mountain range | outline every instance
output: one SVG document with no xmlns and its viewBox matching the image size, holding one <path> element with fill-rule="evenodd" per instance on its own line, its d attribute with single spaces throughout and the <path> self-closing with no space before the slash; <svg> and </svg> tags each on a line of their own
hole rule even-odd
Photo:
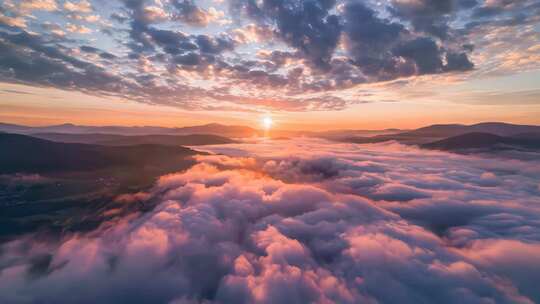
<svg viewBox="0 0 540 304">
<path fill-rule="evenodd" d="M 436 137 L 447 137 L 461 135 L 467 133 L 477 133 L 475 132 L 487 133 L 502 136 L 511 136 L 526 133 L 540 133 L 540 126 L 528 125 L 520 125 L 497 122 L 487 122 L 472 125 L 450 124 L 443 124 L 433 125 L 421 128 L 405 133 L 413 136 Z"/>
<path fill-rule="evenodd" d="M 335 141 L 363 144 L 384 142 L 394 140 L 404 144 L 413 144 L 428 149 L 458 150 L 494 147 L 502 148 L 537 149 L 536 143 L 540 140 L 540 126 L 528 125 L 520 125 L 496 122 L 487 122 L 472 125 L 454 124 L 438 124 L 411 130 L 388 129 L 382 130 L 349 130 L 313 131 L 294 131 L 272 130 L 271 135 L 275 138 L 288 138 L 302 136 L 323 138 Z M 32 127 L 0 123 L 0 132 L 16 133 L 56 142 L 92 144 L 110 146 L 128 146 L 146 144 L 174 146 L 188 146 L 236 143 L 232 138 L 245 138 L 257 136 L 262 136 L 265 132 L 246 126 L 232 126 L 213 123 L 204 125 L 175 128 L 155 127 L 151 126 L 137 127 L 113 126 L 81 126 L 68 124 L 40 127 Z"/>
<path fill-rule="evenodd" d="M 101 139 L 108 140 L 104 137 L 96 138 L 100 135 L 144 136 L 153 135 L 167 135 L 171 136 L 200 135 L 202 134 L 233 138 L 245 138 L 257 136 L 264 136 L 265 132 L 247 126 L 233 125 L 226 125 L 217 123 L 213 123 L 202 125 L 173 128 L 150 126 L 81 126 L 68 123 L 64 124 L 48 126 L 27 126 L 12 124 L 0 123 L 0 132 L 12 133 L 30 135 L 53 140 L 67 140 L 67 142 L 88 142 L 87 139 L 66 136 L 50 135 L 53 134 L 93 135 L 97 140 L 90 143 L 94 143 Z M 348 130 L 311 131 L 299 130 L 295 131 L 289 130 L 276 130 L 271 131 L 271 137 L 288 137 L 307 136 L 312 137 L 335 138 L 347 136 L 370 136 L 394 134 L 405 131 L 397 129 L 373 130 Z"/>
<path fill-rule="evenodd" d="M 59 125 L 35 127 L 18 125 L 12 124 L 0 123 L 0 131 L 8 133 L 26 134 L 27 135 L 39 133 L 54 133 L 77 134 L 96 134 L 129 135 L 181 135 L 206 134 L 237 138 L 242 137 L 250 137 L 259 135 L 259 131 L 246 126 L 225 125 L 214 123 L 197 126 L 193 126 L 177 128 L 172 128 L 149 126 L 81 126 L 68 123 Z"/>
<path fill-rule="evenodd" d="M 454 136 L 430 143 L 421 145 L 422 148 L 452 151 L 471 149 L 526 149 L 533 150 L 540 149 L 540 133 L 522 133 L 511 136 L 502 136 L 489 133 L 473 132 L 455 136 Z"/>
<path fill-rule="evenodd" d="M 379 135 L 370 137 L 350 136 L 337 138 L 337 141 L 363 144 L 368 143 L 376 143 L 394 140 L 406 144 L 418 144 L 424 147 L 435 147 L 438 145 L 428 145 L 444 139 L 463 135 L 473 133 L 473 135 L 453 139 L 452 142 L 463 140 L 461 147 L 464 148 L 467 146 L 474 146 L 474 142 L 469 139 L 474 138 L 481 138 L 485 136 L 495 135 L 501 137 L 514 137 L 523 138 L 527 137 L 532 141 L 537 140 L 540 130 L 540 126 L 526 125 L 519 125 L 495 122 L 489 122 L 471 125 L 451 124 L 443 124 L 433 125 L 405 132 L 400 132 L 393 134 Z M 508 143 L 508 139 L 497 138 Z"/>
<path fill-rule="evenodd" d="M 178 145 L 154 144 L 138 144 L 126 146 L 113 146 L 90 144 L 55 142 L 20 134 L 0 133 L 0 241 L 14 235 L 22 234 L 41 229 L 54 230 L 77 230 L 94 229 L 104 220 L 103 215 L 113 210 L 141 210 L 152 206 L 125 204 L 114 201 L 119 194 L 141 191 L 151 186 L 159 176 L 170 173 L 185 170 L 196 163 L 192 156 L 201 153 Z"/>
<path fill-rule="evenodd" d="M 109 146 L 73 143 L 60 143 L 18 134 L 0 133 L 0 174 L 21 173 L 42 173 L 76 171 L 93 171 L 97 170 L 124 167 L 156 167 L 168 165 L 172 167 L 176 161 L 182 161 L 188 156 L 196 154 L 196 151 L 184 147 L 178 146 L 147 144 L 115 147 Z"/>
<path fill-rule="evenodd" d="M 236 143 L 236 141 L 229 138 L 217 135 L 209 134 L 169 135 L 158 134 L 154 135 L 125 135 L 94 133 L 83 134 L 61 133 L 36 133 L 29 136 L 56 142 L 94 144 L 110 146 L 123 146 L 149 144 L 173 146 L 187 146 L 210 145 Z"/>
</svg>

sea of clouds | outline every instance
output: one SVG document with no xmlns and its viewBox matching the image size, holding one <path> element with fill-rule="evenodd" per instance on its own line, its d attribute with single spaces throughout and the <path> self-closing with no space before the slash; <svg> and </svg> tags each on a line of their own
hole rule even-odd
<svg viewBox="0 0 540 304">
<path fill-rule="evenodd" d="M 367 145 L 341 144 L 309 139 L 296 139 L 210 147 L 204 148 L 215 155 L 197 156 L 198 164 L 186 171 L 162 176 L 150 191 L 122 195 L 116 200 L 124 204 L 155 204 L 153 211 L 113 217 L 92 233 L 66 235 L 56 242 L 29 235 L 0 246 L 0 303 L 539 303 L 540 296 L 540 161 L 465 155 L 423 150 L 394 143 Z"/>
</svg>

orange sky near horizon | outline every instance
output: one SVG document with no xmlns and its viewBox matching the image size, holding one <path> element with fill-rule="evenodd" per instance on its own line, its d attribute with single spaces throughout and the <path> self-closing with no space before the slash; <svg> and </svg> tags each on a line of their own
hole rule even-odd
<svg viewBox="0 0 540 304">
<path fill-rule="evenodd" d="M 384 129 L 389 128 L 412 129 L 432 124 L 451 123 L 471 124 L 489 121 L 500 121 L 519 124 L 540 124 L 540 104 L 508 105 L 461 104 L 440 100 L 429 100 L 430 98 L 412 98 L 408 101 L 361 103 L 340 111 L 280 112 L 189 111 L 167 106 L 145 104 L 122 99 L 93 96 L 78 92 L 11 84 L 0 84 L 0 122 L 36 126 L 70 123 L 82 125 L 160 126 L 169 127 L 178 127 L 210 123 L 235 124 L 261 128 L 262 117 L 269 115 L 274 121 L 273 129 L 302 130 L 363 129 Z"/>
</svg>

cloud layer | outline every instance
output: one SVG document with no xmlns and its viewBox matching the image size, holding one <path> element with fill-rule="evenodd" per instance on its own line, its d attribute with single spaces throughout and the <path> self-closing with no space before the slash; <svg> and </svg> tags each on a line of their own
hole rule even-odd
<svg viewBox="0 0 540 304">
<path fill-rule="evenodd" d="M 534 0 L 513 1 L 447 0 L 390 1 L 322 0 L 299 1 L 251 0 L 208 1 L 174 0 L 124 0 L 116 2 L 60 1 L 10 1 L 0 4 L 0 81 L 80 91 L 101 96 L 114 96 L 152 104 L 172 105 L 186 109 L 251 111 L 268 109 L 295 111 L 339 110 L 361 101 L 348 91 L 361 84 L 382 82 L 408 77 L 467 72 L 479 67 L 486 72 L 502 72 L 536 66 L 538 38 L 533 28 L 537 23 L 540 8 Z M 502 49 L 513 53 L 492 63 L 489 54 L 500 53 Z"/>
<path fill-rule="evenodd" d="M 113 218 L 91 233 L 67 235 L 60 241 L 48 241 L 30 236 L 2 245 L 0 259 L 0 301 L 8 303 L 67 302 L 87 303 L 104 302 L 168 303 L 393 303 L 399 298 L 401 303 L 534 303 L 540 301 L 540 294 L 535 284 L 540 277 L 540 183 L 540 164 L 536 161 L 508 160 L 504 162 L 494 159 L 422 151 L 396 144 L 358 145 L 334 144 L 312 140 L 294 140 L 209 148 L 229 155 L 199 156 L 199 164 L 186 171 L 161 177 L 150 192 L 123 195 L 117 199 L 127 206 L 134 204 L 156 205 L 152 211 Z"/>
</svg>

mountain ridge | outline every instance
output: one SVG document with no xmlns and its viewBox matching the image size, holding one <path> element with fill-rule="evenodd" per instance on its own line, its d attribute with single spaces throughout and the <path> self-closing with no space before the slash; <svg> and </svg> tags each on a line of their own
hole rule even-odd
<svg viewBox="0 0 540 304">
<path fill-rule="evenodd" d="M 0 174 L 21 173 L 36 173 L 82 171 L 90 171 L 104 168 L 123 167 L 133 167 L 160 166 L 168 162 L 183 161 L 186 157 L 199 153 L 191 149 L 179 146 L 170 146 L 150 144 L 127 146 L 109 146 L 75 143 L 60 143 L 18 134 L 0 133 Z"/>
<path fill-rule="evenodd" d="M 226 125 L 214 123 L 194 126 L 180 127 L 170 128 L 166 127 L 146 126 L 91 126 L 75 125 L 70 123 L 57 125 L 35 127 L 4 123 L 0 123 L 0 130 L 9 133 L 25 134 L 26 135 L 38 133 L 58 133 L 81 134 L 98 133 L 103 134 L 126 135 L 124 136 L 135 135 L 179 135 L 202 134 L 219 135 L 229 137 L 250 137 L 259 133 L 259 131 L 247 126 L 235 125 Z"/>
<path fill-rule="evenodd" d="M 80 134 L 66 133 L 36 133 L 28 135 L 30 136 L 56 142 L 94 144 L 110 146 L 124 146 L 146 144 L 153 144 L 173 146 L 190 146 L 237 143 L 229 138 L 221 136 L 209 134 L 168 135 L 164 134 L 150 135 L 124 135 L 97 133 Z"/>
<path fill-rule="evenodd" d="M 540 137 L 536 138 L 518 137 L 510 137 L 497 135 L 489 133 L 476 132 L 472 132 L 447 138 L 430 143 L 421 145 L 422 148 L 450 151 L 474 149 L 508 149 L 512 148 L 531 149 L 540 149 Z"/>
<path fill-rule="evenodd" d="M 425 144 L 446 138 L 474 132 L 494 134 L 500 136 L 512 136 L 520 134 L 533 134 L 540 133 L 540 126 L 530 125 L 519 125 L 506 123 L 492 122 L 485 122 L 471 125 L 453 124 L 438 124 L 428 126 L 405 132 L 387 135 L 379 135 L 371 137 L 348 137 L 340 138 L 339 141 L 363 144 L 366 143 L 376 143 L 394 140 L 404 143 L 411 144 Z"/>
</svg>

